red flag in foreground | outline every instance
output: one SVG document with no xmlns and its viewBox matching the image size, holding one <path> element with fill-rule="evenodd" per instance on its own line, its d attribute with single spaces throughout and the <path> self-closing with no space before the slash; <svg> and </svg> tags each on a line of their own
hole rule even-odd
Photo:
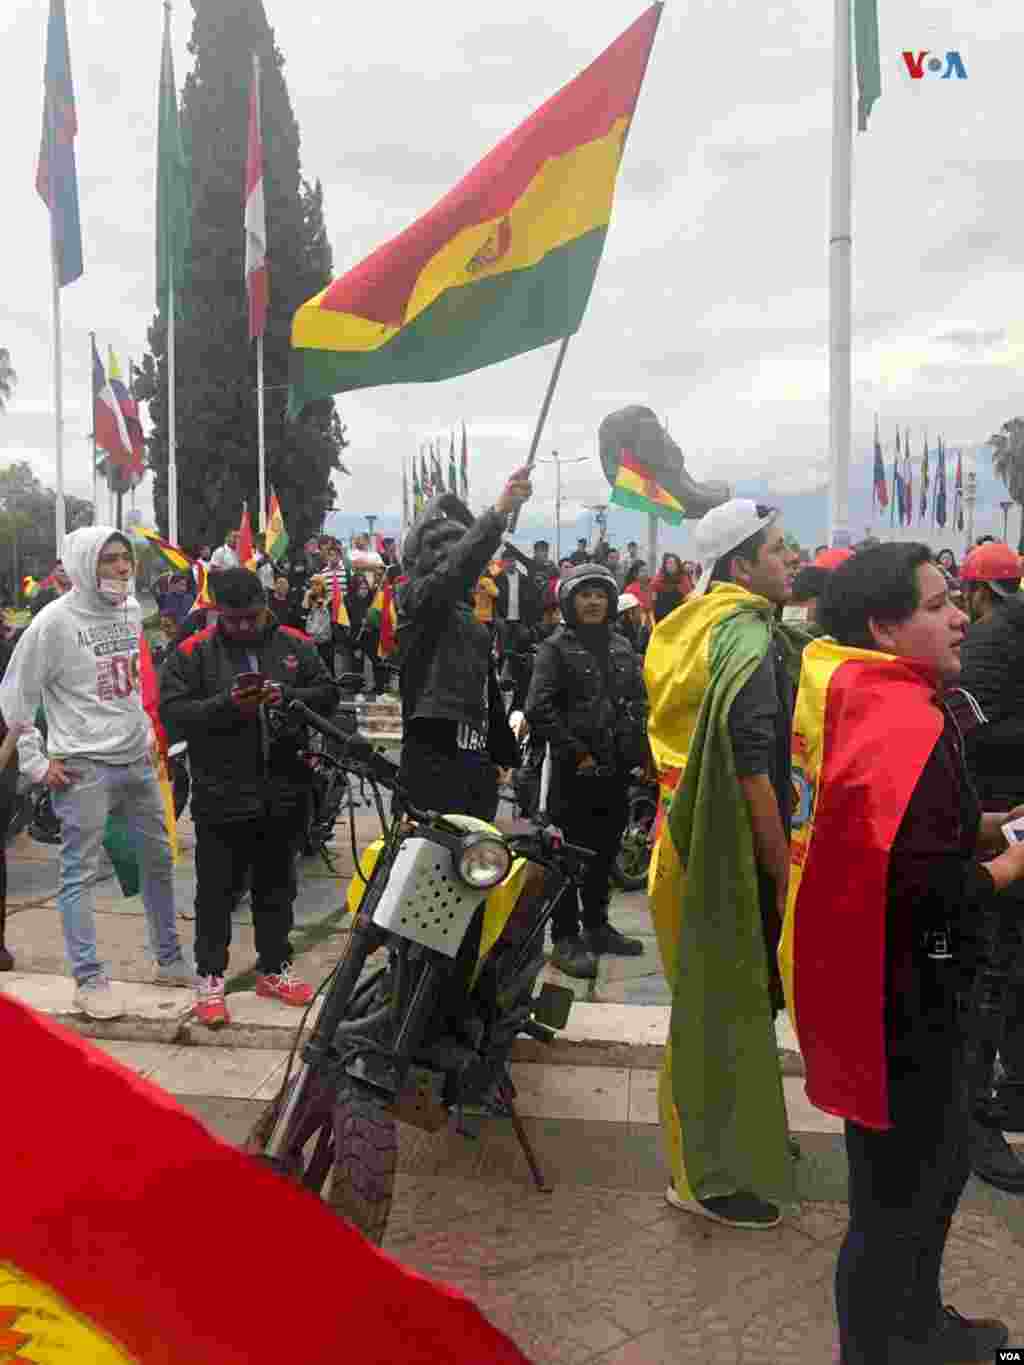
<svg viewBox="0 0 1024 1365">
<path fill-rule="evenodd" d="M 76 1036 L 0 995 L 0 1035 L 5 1041 L 5 1093 L 30 1097 L 17 1120 L 0 1124 L 0 1164 L 5 1180 L 0 1276 L 0 1347 L 19 1359 L 61 1359 L 98 1365 L 301 1365 L 395 1365 L 528 1365 L 526 1358 L 460 1293 L 403 1268 L 304 1192 L 215 1137 L 166 1094 Z M 92 1117 L 75 1125 L 71 1156 L 68 1122 L 72 1115 Z"/>
<path fill-rule="evenodd" d="M 248 145 L 244 211 L 245 247 L 245 274 L 249 305 L 249 339 L 264 336 L 269 288 L 266 254 L 267 239 L 263 168 L 263 153 L 260 120 L 259 59 L 254 55 L 252 84 L 250 93 Z"/>
</svg>

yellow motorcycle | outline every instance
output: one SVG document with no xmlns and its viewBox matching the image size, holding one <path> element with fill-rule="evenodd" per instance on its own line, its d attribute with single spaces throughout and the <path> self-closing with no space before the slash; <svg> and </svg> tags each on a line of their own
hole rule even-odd
<svg viewBox="0 0 1024 1365">
<path fill-rule="evenodd" d="M 324 1002 L 298 1062 L 296 1048 L 277 1096 L 251 1133 L 248 1146 L 285 1175 L 324 1195 L 330 1205 L 378 1244 L 382 1239 L 391 1207 L 397 1157 L 397 1121 L 435 1132 L 455 1116 L 463 1133 L 467 1110 L 510 1118 L 539 1191 L 549 1189 L 516 1111 L 508 1063 L 513 1042 L 520 1033 L 545 1042 L 568 1021 L 572 992 L 549 984 L 536 991 L 547 924 L 560 894 L 573 882 L 580 883 L 591 851 L 567 845 L 554 828 L 536 829 L 524 837 L 508 837 L 480 819 L 417 809 L 402 791 L 396 766 L 360 738 L 345 734 L 297 701 L 287 704 L 293 715 L 332 740 L 333 763 L 373 786 L 380 812 L 379 787 L 392 792 L 392 812 L 383 837 L 363 853 L 348 899 L 354 918 L 344 954 L 320 988 Z M 384 949 L 387 961 L 375 967 L 369 958 Z"/>
</svg>

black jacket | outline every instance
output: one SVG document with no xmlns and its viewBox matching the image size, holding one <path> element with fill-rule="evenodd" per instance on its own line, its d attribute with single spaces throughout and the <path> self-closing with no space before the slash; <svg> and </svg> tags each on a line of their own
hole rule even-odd
<svg viewBox="0 0 1024 1365">
<path fill-rule="evenodd" d="M 491 757 L 503 766 L 514 760 L 517 750 L 502 709 L 491 659 L 491 635 L 487 627 L 476 621 L 470 599 L 472 589 L 497 549 L 505 529 L 505 518 L 491 509 L 475 519 L 455 497 L 444 496 L 428 503 L 412 528 L 403 547 L 403 560 L 409 572 L 409 580 L 399 586 L 396 596 L 403 725 L 441 721 L 467 724 L 479 731 L 489 730 Z M 443 517 L 466 525 L 465 533 L 434 563 L 429 549 L 431 527 Z"/>
<path fill-rule="evenodd" d="M 1014 597 L 997 607 L 988 620 L 970 626 L 961 649 L 962 670 L 959 684 L 976 698 L 989 723 L 971 731 L 966 739 L 967 762 L 984 807 L 991 810 L 1008 809 L 1024 800 L 1024 597 Z"/>
<path fill-rule="evenodd" d="M 639 657 L 626 640 L 614 630 L 609 630 L 608 679 L 595 656 L 584 646 L 574 627 L 564 625 L 539 646 L 525 711 L 534 737 L 550 743 L 555 762 L 576 762 L 589 753 L 600 764 L 614 764 L 621 770 L 640 764 L 645 758 L 647 702 Z"/>
<path fill-rule="evenodd" d="M 301 733 L 293 729 L 272 735 L 264 715 L 246 716 L 230 702 L 230 693 L 236 676 L 251 669 L 246 655 L 253 653 L 267 679 L 281 684 L 286 699 L 293 696 L 324 716 L 334 711 L 337 697 L 316 647 L 300 632 L 274 624 L 260 642 L 243 646 L 227 639 L 216 624 L 189 636 L 167 657 L 160 675 L 160 715 L 171 741 L 187 740 L 192 780 L 192 814 L 197 823 L 217 823 L 292 813 L 304 797 L 311 780 L 309 770 L 298 756 Z"/>
</svg>

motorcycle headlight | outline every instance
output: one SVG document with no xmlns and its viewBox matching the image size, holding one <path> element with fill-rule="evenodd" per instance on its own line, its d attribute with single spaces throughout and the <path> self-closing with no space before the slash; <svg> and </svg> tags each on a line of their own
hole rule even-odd
<svg viewBox="0 0 1024 1365">
<path fill-rule="evenodd" d="M 511 866 L 511 855 L 505 843 L 499 839 L 485 834 L 470 834 L 463 842 L 462 850 L 456 864 L 458 874 L 462 881 L 473 888 L 483 890 L 491 889 L 505 879 Z"/>
</svg>

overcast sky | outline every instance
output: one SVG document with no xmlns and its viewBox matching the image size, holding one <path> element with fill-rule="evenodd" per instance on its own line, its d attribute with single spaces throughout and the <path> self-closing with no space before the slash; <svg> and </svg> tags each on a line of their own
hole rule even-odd
<svg viewBox="0 0 1024 1365">
<path fill-rule="evenodd" d="M 566 519 L 608 493 L 596 460 L 596 428 L 606 413 L 628 402 L 646 402 L 666 418 L 694 473 L 789 496 L 820 490 L 827 480 L 828 308 L 827 252 L 831 105 L 831 7 L 822 0 L 668 0 L 627 150 L 605 253 L 583 328 L 570 347 L 542 450 L 584 460 L 565 469 Z M 957 6 L 937 0 L 879 0 L 884 88 L 867 132 L 856 138 L 854 184 L 854 480 L 867 485 L 874 413 L 888 435 L 897 422 L 969 450 L 1022 408 L 1024 237 L 1020 225 L 1021 144 L 1019 98 L 1024 7 L 988 0 Z M 321 178 L 337 274 L 424 212 L 505 133 L 598 54 L 644 8 L 640 0 L 522 0 L 514 7 L 488 0 L 347 7 L 318 0 L 265 0 L 301 131 L 304 175 Z M 89 497 L 90 328 L 126 360 L 142 353 L 153 302 L 155 124 L 162 12 L 159 0 L 66 0 L 80 130 L 77 145 L 86 275 L 63 291 L 67 490 Z M 0 346 L 8 347 L 20 379 L 9 412 L 0 421 L 0 460 L 28 459 L 48 483 L 54 479 L 50 279 L 46 213 L 33 188 L 41 112 L 46 0 L 8 0 L 0 15 L 0 125 L 6 130 L 0 292 Z M 355 477 L 338 482 L 342 507 L 398 522 L 401 458 L 465 418 L 470 429 L 473 503 L 489 498 L 527 446 L 554 355 L 545 350 L 442 384 L 372 390 L 338 400 L 353 446 L 345 457 Z M 908 78 L 902 49 L 960 50 L 969 79 Z M 178 87 L 189 68 L 190 4 L 178 3 L 172 16 Z M 550 524 L 554 477 L 549 466 L 537 476 L 536 524 Z"/>
</svg>

